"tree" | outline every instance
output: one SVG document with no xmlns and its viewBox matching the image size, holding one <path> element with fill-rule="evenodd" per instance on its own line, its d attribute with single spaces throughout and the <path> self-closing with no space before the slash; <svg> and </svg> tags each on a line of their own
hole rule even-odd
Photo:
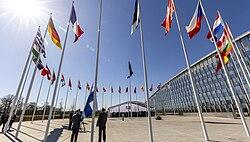
<svg viewBox="0 0 250 142">
<path fill-rule="evenodd" d="M 1 98 L 0 99 L 0 105 L 1 111 L 6 112 L 8 112 L 10 109 L 10 107 L 13 101 L 14 97 L 14 95 L 10 94 L 5 96 Z"/>
</svg>

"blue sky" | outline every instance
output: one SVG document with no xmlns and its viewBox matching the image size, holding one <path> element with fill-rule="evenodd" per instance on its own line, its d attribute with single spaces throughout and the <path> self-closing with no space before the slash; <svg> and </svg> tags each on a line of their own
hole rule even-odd
<svg viewBox="0 0 250 142">
<path fill-rule="evenodd" d="M 132 36 L 130 35 L 134 2 L 133 0 L 104 0 L 103 5 L 103 17 L 101 30 L 100 61 L 98 81 L 99 91 L 104 85 L 108 90 L 112 85 L 117 93 L 118 86 L 121 86 L 124 91 L 128 84 L 126 77 L 128 73 L 128 60 L 130 60 L 134 71 L 131 84 L 139 89 L 143 83 L 143 76 L 139 28 Z M 62 42 L 64 42 L 66 25 L 70 15 L 71 4 L 71 0 L 40 0 L 43 13 L 39 18 L 31 18 L 21 22 L 18 16 L 14 17 L 14 13 L 5 13 L 9 10 L 5 6 L 7 0 L 0 0 L 0 46 L 1 50 L 0 55 L 1 72 L 0 77 L 0 97 L 10 93 L 15 95 L 15 93 L 26 58 L 36 32 L 38 26 L 41 26 L 43 34 L 48 21 L 49 13 L 53 12 L 53 19 Z M 178 33 L 175 18 L 173 20 L 172 28 L 169 34 L 165 35 L 163 29 L 160 25 L 166 13 L 166 0 L 155 0 L 153 1 L 141 0 L 142 16 L 148 73 L 149 84 L 153 83 L 155 87 L 160 83 L 164 83 L 169 79 L 186 67 Z M 74 36 L 71 27 L 69 33 L 63 65 L 62 71 L 67 79 L 72 77 L 73 89 L 69 94 L 68 106 L 72 104 L 76 92 L 77 80 L 80 79 L 83 84 L 93 82 L 94 78 L 95 62 L 98 20 L 98 4 L 99 0 L 75 0 L 75 6 L 77 17 L 85 32 L 78 42 L 73 44 Z M 250 12 L 249 7 L 250 2 L 247 0 L 241 0 L 236 2 L 232 0 L 206 0 L 203 4 L 210 22 L 212 24 L 216 15 L 216 10 L 219 10 L 224 20 L 228 22 L 235 37 L 248 30 L 250 23 L 249 16 Z M 188 54 L 192 63 L 214 50 L 214 46 L 205 38 L 208 30 L 204 19 L 202 26 L 201 31 L 190 41 L 184 27 L 188 25 L 197 4 L 197 0 L 190 0 L 186 1 L 180 0 L 175 0 L 175 2 Z M 51 41 L 47 35 L 48 46 L 46 45 L 47 58 L 42 61 L 48 64 L 51 69 L 57 69 L 61 52 Z M 29 101 L 35 101 L 41 79 L 41 75 L 37 74 L 31 96 Z M 45 100 L 49 84 L 47 79 L 44 84 L 39 105 L 42 105 Z M 78 106 L 82 109 L 85 90 L 79 91 Z M 66 88 L 62 88 L 59 99 L 64 101 L 66 93 Z M 144 96 L 140 90 L 137 97 L 143 102 Z M 108 105 L 110 104 L 110 94 L 104 94 Z M 114 93 L 114 104 L 118 103 L 118 94 Z M 101 104 L 101 94 L 98 94 L 99 107 Z M 125 94 L 121 94 L 123 102 L 127 98 Z M 24 90 L 25 97 L 28 90 Z"/>
</svg>

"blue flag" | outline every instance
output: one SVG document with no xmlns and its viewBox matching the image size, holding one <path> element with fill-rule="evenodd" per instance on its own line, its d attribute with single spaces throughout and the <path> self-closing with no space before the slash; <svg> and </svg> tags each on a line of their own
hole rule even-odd
<svg viewBox="0 0 250 142">
<path fill-rule="evenodd" d="M 92 103 L 94 99 L 94 91 L 91 91 L 86 103 L 84 110 L 84 113 L 86 117 L 88 117 L 92 115 L 93 111 L 92 107 L 90 105 L 91 101 Z"/>
</svg>

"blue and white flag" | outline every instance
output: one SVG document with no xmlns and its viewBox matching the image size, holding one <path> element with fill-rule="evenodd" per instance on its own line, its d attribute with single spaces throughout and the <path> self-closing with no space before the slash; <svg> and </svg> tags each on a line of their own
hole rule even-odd
<svg viewBox="0 0 250 142">
<path fill-rule="evenodd" d="M 85 114 L 82 114 L 86 117 L 88 117 L 92 116 L 93 112 L 93 108 L 94 96 L 94 91 L 92 91 L 93 86 L 92 88 L 91 86 L 91 90 L 86 103 L 83 113 Z M 96 98 L 95 104 L 96 108 L 98 105 L 97 104 L 97 100 Z"/>
</svg>

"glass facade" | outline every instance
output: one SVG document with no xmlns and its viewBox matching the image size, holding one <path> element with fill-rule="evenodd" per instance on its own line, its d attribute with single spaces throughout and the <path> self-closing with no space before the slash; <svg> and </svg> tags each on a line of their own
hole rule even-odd
<svg viewBox="0 0 250 142">
<path fill-rule="evenodd" d="M 201 59 L 195 63 L 191 67 L 191 71 L 194 82 L 195 87 L 198 97 L 199 104 L 204 112 L 226 112 L 233 111 L 237 110 L 235 104 L 234 100 L 229 89 L 224 73 L 222 70 L 217 73 L 216 74 L 215 69 L 218 63 L 218 60 L 215 56 L 217 52 L 214 51 Z M 168 81 L 158 90 L 150 97 L 150 105 L 158 111 L 173 112 L 196 112 L 197 108 L 195 102 L 191 84 L 187 69 L 184 70 L 172 78 Z M 250 90 L 247 84 L 239 65 L 236 61 L 236 57 L 233 55 L 226 67 L 228 71 L 230 80 L 233 86 L 233 89 L 237 96 L 245 112 L 250 112 L 249 105 L 250 107 L 249 98 Z M 250 70 L 250 32 L 247 32 L 235 39 L 235 40 L 246 63 L 249 70 Z M 247 90 L 245 90 L 237 73 L 236 68 L 238 69 L 244 85 Z M 235 64 L 233 64 L 233 60 L 235 60 Z"/>
</svg>

